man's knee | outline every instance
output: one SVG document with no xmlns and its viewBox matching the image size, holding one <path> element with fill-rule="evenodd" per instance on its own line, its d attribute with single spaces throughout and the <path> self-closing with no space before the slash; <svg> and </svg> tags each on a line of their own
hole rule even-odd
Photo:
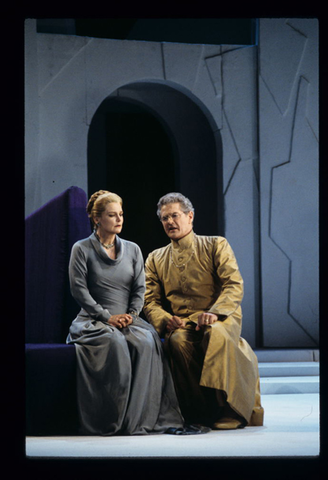
<svg viewBox="0 0 328 480">
<path fill-rule="evenodd" d="M 186 329 L 180 328 L 172 332 L 168 338 L 166 338 L 165 345 L 166 348 L 171 355 L 177 355 L 181 354 L 183 355 L 192 353 L 195 347 L 194 342 L 194 337 L 191 332 Z"/>
<path fill-rule="evenodd" d="M 179 328 L 179 329 L 174 330 L 169 336 L 167 339 L 168 344 L 173 348 L 180 348 L 180 346 L 186 342 L 186 337 L 185 332 L 183 329 Z"/>
</svg>

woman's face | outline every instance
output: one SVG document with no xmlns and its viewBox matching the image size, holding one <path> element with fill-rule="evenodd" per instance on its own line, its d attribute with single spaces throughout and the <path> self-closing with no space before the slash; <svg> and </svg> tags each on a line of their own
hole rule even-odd
<svg viewBox="0 0 328 480">
<path fill-rule="evenodd" d="M 114 234 L 118 234 L 121 232 L 123 224 L 123 212 L 121 204 L 116 202 L 111 202 L 106 205 L 106 208 L 99 217 L 95 217 L 96 224 L 98 224 L 98 233 L 103 235 Z"/>
</svg>

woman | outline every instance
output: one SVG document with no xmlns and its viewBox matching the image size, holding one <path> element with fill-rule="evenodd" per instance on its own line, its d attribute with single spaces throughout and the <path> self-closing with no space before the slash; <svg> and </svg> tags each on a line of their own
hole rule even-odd
<svg viewBox="0 0 328 480">
<path fill-rule="evenodd" d="M 69 267 L 69 273 L 71 292 L 81 309 L 76 319 L 72 322 L 67 339 L 67 343 L 74 343 L 76 347 L 78 370 L 77 384 L 78 392 L 78 403 L 82 434 L 111 435 L 132 435 L 152 433 L 203 433 L 193 428 L 187 430 L 183 428 L 183 420 L 177 401 L 168 365 L 163 357 L 161 342 L 154 328 L 138 316 L 143 306 L 145 286 L 143 258 L 139 247 L 134 243 L 119 238 L 123 223 L 122 199 L 116 194 L 101 190 L 92 195 L 87 206 L 87 212 L 94 226 L 94 232 L 87 238 L 79 241 L 73 245 Z"/>
</svg>

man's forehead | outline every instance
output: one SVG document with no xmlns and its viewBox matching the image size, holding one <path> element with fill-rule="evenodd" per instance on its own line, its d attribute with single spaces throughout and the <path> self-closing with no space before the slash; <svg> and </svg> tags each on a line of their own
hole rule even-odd
<svg viewBox="0 0 328 480">
<path fill-rule="evenodd" d="M 181 211 L 180 203 L 176 202 L 178 203 L 172 203 L 164 205 L 161 207 L 161 211 Z"/>
</svg>

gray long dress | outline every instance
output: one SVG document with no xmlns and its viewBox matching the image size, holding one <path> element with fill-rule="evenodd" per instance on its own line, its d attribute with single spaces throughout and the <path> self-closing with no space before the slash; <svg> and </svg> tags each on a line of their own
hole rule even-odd
<svg viewBox="0 0 328 480">
<path fill-rule="evenodd" d="M 77 358 L 77 395 L 82 434 L 105 435 L 132 435 L 154 433 L 163 433 L 170 427 L 178 428 L 183 426 L 183 419 L 181 415 L 168 365 L 164 357 L 161 341 L 154 328 L 147 322 L 138 316 L 143 306 L 145 286 L 143 260 L 141 252 L 137 245 L 116 236 L 117 260 L 110 259 L 94 234 L 87 238 L 78 242 L 72 248 L 69 268 L 70 284 L 72 295 L 82 308 L 70 327 L 66 343 L 75 343 Z M 106 323 L 111 315 L 135 312 L 132 324 L 120 330 Z"/>
</svg>

